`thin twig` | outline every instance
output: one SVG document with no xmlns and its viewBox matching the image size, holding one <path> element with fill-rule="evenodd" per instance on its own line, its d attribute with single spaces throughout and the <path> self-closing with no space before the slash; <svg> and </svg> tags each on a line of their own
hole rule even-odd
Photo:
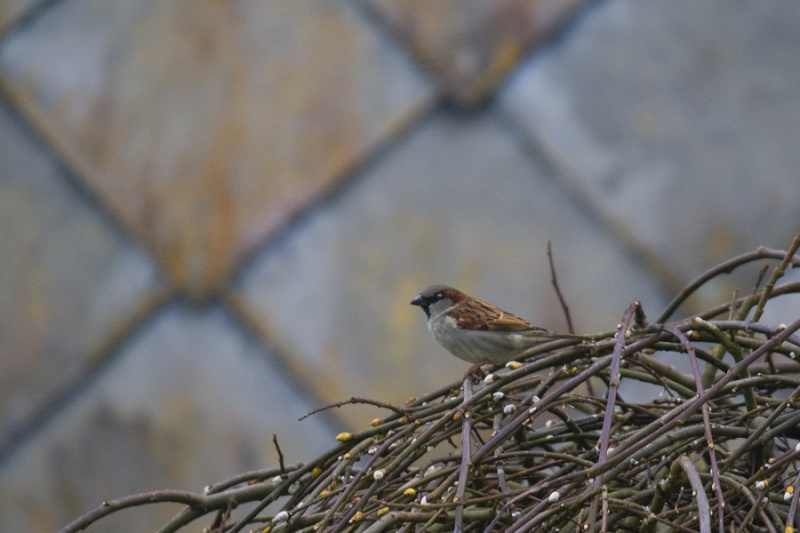
<svg viewBox="0 0 800 533">
<path fill-rule="evenodd" d="M 285 467 L 284 460 L 284 456 L 278 442 L 277 434 L 273 433 L 273 443 L 277 453 L 279 462 L 279 467 L 282 474 L 286 472 Z"/>
<path fill-rule="evenodd" d="M 349 404 L 365 404 L 387 409 L 402 416 L 405 412 L 403 409 L 384 402 L 379 401 L 367 398 L 355 397 L 350 397 L 352 398 L 317 408 L 301 416 L 297 419 L 301 421 L 313 415 L 323 411 L 335 408 L 340 408 Z"/>
<path fill-rule="evenodd" d="M 698 510 L 697 514 L 701 533 L 711 533 L 710 514 L 710 506 L 700 477 L 692 461 L 686 456 L 682 456 L 678 459 L 678 463 L 689 481 L 696 499 Z M 720 533 L 724 533 L 724 523 L 720 522 Z"/>
<path fill-rule="evenodd" d="M 759 321 L 763 313 L 766 303 L 770 297 L 777 281 L 782 278 L 786 271 L 789 267 L 795 255 L 800 247 L 800 235 L 797 235 L 794 239 L 783 260 L 777 265 L 764 290 L 762 293 L 753 316 L 753 322 Z"/>
<path fill-rule="evenodd" d="M 714 267 L 705 272 L 693 280 L 669 303 L 667 307 L 656 320 L 656 323 L 663 323 L 670 318 L 676 309 L 692 294 L 710 280 L 722 274 L 728 274 L 740 266 L 755 261 L 763 259 L 782 259 L 787 256 L 785 251 L 770 249 L 760 246 L 757 250 L 737 256 Z M 800 266 L 800 258 L 794 257 L 790 263 L 795 266 Z"/>
<path fill-rule="evenodd" d="M 456 492 L 456 501 L 458 504 L 455 510 L 455 533 L 461 533 L 463 530 L 464 499 L 471 462 L 470 450 L 472 419 L 470 412 L 465 408 L 461 417 L 462 428 L 461 437 L 462 441 L 461 446 L 462 451 L 459 472 L 458 486 Z M 472 399 L 473 391 L 472 378 L 468 376 L 463 381 L 464 397 L 465 404 Z"/>
<path fill-rule="evenodd" d="M 220 511 L 218 514 L 219 519 L 216 525 L 217 533 L 223 533 L 227 522 L 233 509 L 236 507 L 232 502 L 225 507 L 224 511 Z"/>
<path fill-rule="evenodd" d="M 551 281 L 565 316 L 569 333 L 574 334 L 575 332 L 571 318 L 569 308 L 561 292 L 558 281 L 552 251 L 552 242 L 548 240 L 547 248 L 547 252 L 551 275 Z"/>
<path fill-rule="evenodd" d="M 720 533 L 724 533 L 724 510 L 725 504 L 719 477 L 719 468 L 717 464 L 715 448 L 709 418 L 708 409 L 708 405 L 704 403 L 701 407 L 701 411 L 703 419 L 703 425 L 710 459 L 713 482 L 716 491 L 718 512 L 718 518 Z M 695 353 L 694 345 L 690 343 L 685 334 L 676 328 L 666 325 L 665 329 L 675 335 L 680 341 L 687 351 L 690 361 L 695 380 L 695 384 L 698 396 L 703 394 L 703 387 L 701 374 Z"/>
<path fill-rule="evenodd" d="M 639 301 L 633 300 L 623 315 L 614 348 L 611 364 L 608 396 L 600 439 L 599 453 L 597 465 L 601 466 L 606 461 L 608 452 L 611 428 L 613 420 L 617 392 L 619 387 L 621 377 L 620 372 L 620 365 L 627 332 L 635 312 L 640 305 Z M 592 485 L 592 490 L 596 492 L 604 484 L 604 477 L 596 476 Z M 590 513 L 590 521 L 596 516 L 597 498 L 592 499 L 592 509 Z"/>
</svg>

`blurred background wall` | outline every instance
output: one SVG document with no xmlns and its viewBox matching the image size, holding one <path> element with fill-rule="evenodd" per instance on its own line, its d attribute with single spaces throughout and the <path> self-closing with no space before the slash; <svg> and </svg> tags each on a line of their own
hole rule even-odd
<svg viewBox="0 0 800 533">
<path fill-rule="evenodd" d="M 16 0 L 0 2 L 0 517 L 9 531 L 51 532 L 102 501 L 132 493 L 166 487 L 196 491 L 241 471 L 278 464 L 271 437 L 276 434 L 291 464 L 331 447 L 337 431 L 363 428 L 376 411 L 347 407 L 296 420 L 314 408 L 358 395 L 395 403 L 457 380 L 468 365 L 451 357 L 427 335 L 423 313 L 407 304 L 420 289 L 432 283 L 449 283 L 553 330 L 567 328 L 550 283 L 546 250 L 552 240 L 559 280 L 579 333 L 612 329 L 633 297 L 654 317 L 682 285 L 716 262 L 763 245 L 784 249 L 800 230 L 800 3 L 794 1 L 658 0 L 305 0 L 291 1 Z M 687 304 L 685 314 L 751 290 L 759 266 L 754 266 L 718 282 Z M 177 510 L 161 507 L 104 521 L 95 531 L 153 530 Z"/>
</svg>

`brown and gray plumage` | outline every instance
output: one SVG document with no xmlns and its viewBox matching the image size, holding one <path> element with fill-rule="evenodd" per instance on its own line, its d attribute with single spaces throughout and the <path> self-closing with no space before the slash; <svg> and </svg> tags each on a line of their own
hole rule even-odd
<svg viewBox="0 0 800 533">
<path fill-rule="evenodd" d="M 422 307 L 428 318 L 428 327 L 435 340 L 456 357 L 475 364 L 485 363 L 500 364 L 513 360 L 524 352 L 539 344 L 561 338 L 584 339 L 575 335 L 555 333 L 533 325 L 517 316 L 502 310 L 490 304 L 469 296 L 458 290 L 444 285 L 435 285 L 425 289 L 409 303 Z"/>
</svg>

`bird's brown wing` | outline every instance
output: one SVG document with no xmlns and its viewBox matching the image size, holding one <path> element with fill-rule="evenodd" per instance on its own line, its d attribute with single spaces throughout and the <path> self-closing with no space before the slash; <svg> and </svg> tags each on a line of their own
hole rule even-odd
<svg viewBox="0 0 800 533">
<path fill-rule="evenodd" d="M 546 333 L 544 329 L 535 326 L 517 316 L 486 303 L 472 298 L 462 304 L 456 311 L 457 316 L 456 321 L 458 327 L 467 330 L 500 331 L 498 332 L 513 331 L 539 331 Z"/>
</svg>

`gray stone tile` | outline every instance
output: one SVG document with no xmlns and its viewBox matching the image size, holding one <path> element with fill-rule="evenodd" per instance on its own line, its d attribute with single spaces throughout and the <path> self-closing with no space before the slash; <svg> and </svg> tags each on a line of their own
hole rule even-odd
<svg viewBox="0 0 800 533">
<path fill-rule="evenodd" d="M 604 234 L 549 174 L 523 152 L 522 146 L 490 112 L 462 118 L 440 113 L 416 129 L 402 144 L 377 163 L 341 197 L 322 208 L 277 245 L 267 250 L 244 276 L 240 290 L 252 311 L 293 357 L 301 360 L 323 396 L 333 401 L 360 395 L 397 402 L 459 379 L 468 366 L 445 352 L 429 337 L 422 312 L 408 303 L 427 284 L 450 283 L 550 329 L 565 330 L 565 322 L 551 286 L 546 253 L 548 239 L 553 241 L 561 286 L 571 306 L 576 327 L 581 333 L 612 329 L 632 298 L 641 298 L 649 309 L 659 309 L 664 302 L 646 275 Z"/>
<path fill-rule="evenodd" d="M 4 107 L 0 106 L 0 228 L 0 252 L 3 258 L 0 262 L 0 369 L 0 449 L 8 444 L 12 434 L 22 429 L 31 417 L 83 375 L 118 328 L 142 306 L 159 286 L 156 270 L 134 245 L 109 228 L 101 213 L 93 210 L 83 197 L 65 182 L 61 169 L 22 131 Z"/>
<path fill-rule="evenodd" d="M 240 260 L 316 198 L 343 179 L 349 171 L 429 104 L 436 91 L 395 42 L 382 35 L 347 2 L 335 0 L 294 2 L 236 3 L 130 0 L 112 3 L 94 0 L 73 0 L 55 3 L 24 29 L 5 40 L 0 48 L 0 72 L 9 95 L 73 167 L 76 173 L 153 255 L 174 284 L 200 301 L 219 292 Z"/>
<path fill-rule="evenodd" d="M 278 465 L 271 435 L 276 432 L 289 465 L 310 458 L 335 445 L 334 432 L 325 425 L 325 418 L 319 415 L 298 423 L 297 418 L 314 407 L 268 364 L 266 354 L 253 340 L 242 336 L 226 314 L 218 309 L 199 312 L 173 305 L 165 311 L 124 349 L 101 377 L 34 440 L 5 464 L 0 476 L 0 513 L 9 531 L 53 531 L 106 500 L 148 490 L 171 488 L 201 492 L 205 486 L 244 471 Z M 135 531 L 154 531 L 180 509 L 174 506 L 141 507 L 100 522 L 92 531 L 129 531 L 131 522 L 136 524 Z"/>
<path fill-rule="evenodd" d="M 797 206 L 800 124 L 800 63 L 796 58 L 800 45 L 800 4 L 795 2 L 745 3 L 732 10 L 729 2 L 717 0 L 678 3 L 649 1 L 609 0 L 588 11 L 569 35 L 547 51 L 536 55 L 520 70 L 499 99 L 504 111 L 517 119 L 533 141 L 551 159 L 573 186 L 628 245 L 656 256 L 673 279 L 688 280 L 719 261 L 761 245 L 785 248 L 800 230 L 800 210 Z M 706 296 L 714 302 L 731 297 L 731 284 L 721 283 Z M 754 268 L 729 280 L 748 291 L 755 280 Z"/>
</svg>

